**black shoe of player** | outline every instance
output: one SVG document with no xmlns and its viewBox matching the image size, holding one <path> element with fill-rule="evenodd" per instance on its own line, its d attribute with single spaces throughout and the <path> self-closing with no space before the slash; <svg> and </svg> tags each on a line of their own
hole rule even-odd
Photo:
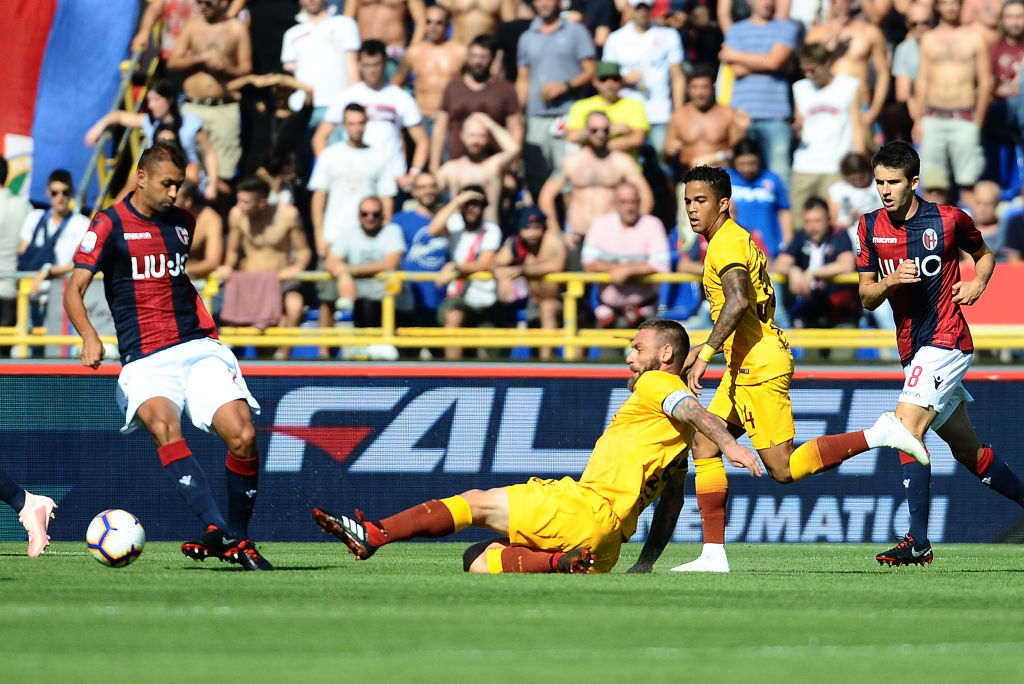
<svg viewBox="0 0 1024 684">
<path fill-rule="evenodd" d="M 880 565 L 896 566 L 915 565 L 921 565 L 933 562 L 933 554 L 930 544 L 919 545 L 910 535 L 900 538 L 899 542 L 895 547 L 877 555 L 876 559 Z"/>
<path fill-rule="evenodd" d="M 595 557 L 589 546 L 584 546 L 561 554 L 557 556 L 555 562 L 558 573 L 579 574 L 587 574 L 595 563 Z"/>
<path fill-rule="evenodd" d="M 367 522 L 364 515 L 357 508 L 355 521 L 347 516 L 333 514 L 320 509 L 313 509 L 313 518 L 322 530 L 337 537 L 345 543 L 353 555 L 359 560 L 368 559 L 378 548 L 370 543 L 367 531 Z"/>
<path fill-rule="evenodd" d="M 209 557 L 224 560 L 224 554 L 230 549 L 236 545 L 236 538 L 229 532 L 212 524 L 208 525 L 200 540 L 183 543 L 181 549 L 183 554 L 195 560 L 202 561 Z"/>
<path fill-rule="evenodd" d="M 227 550 L 224 555 L 224 559 L 237 564 L 247 571 L 270 571 L 275 569 L 257 550 L 254 544 L 251 540 L 246 539 L 240 541 L 237 545 Z"/>
</svg>

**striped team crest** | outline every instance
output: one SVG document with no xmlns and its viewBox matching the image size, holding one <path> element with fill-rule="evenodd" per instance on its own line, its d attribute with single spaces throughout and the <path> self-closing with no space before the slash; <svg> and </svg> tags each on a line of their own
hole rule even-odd
<svg viewBox="0 0 1024 684">
<path fill-rule="evenodd" d="M 934 250 L 938 244 L 938 238 L 935 229 L 929 228 L 924 231 L 922 238 L 922 242 L 926 250 Z"/>
<path fill-rule="evenodd" d="M 184 245 L 189 246 L 189 237 L 187 229 L 185 227 L 176 225 L 175 227 L 175 231 L 179 239 Z M 933 237 L 934 239 L 934 232 Z"/>
</svg>

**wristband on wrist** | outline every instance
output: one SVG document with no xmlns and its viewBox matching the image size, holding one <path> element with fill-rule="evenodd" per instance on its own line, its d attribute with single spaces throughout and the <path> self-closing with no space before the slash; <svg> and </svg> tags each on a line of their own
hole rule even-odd
<svg viewBox="0 0 1024 684">
<path fill-rule="evenodd" d="M 715 354 L 716 350 L 708 345 L 706 343 L 698 354 L 698 358 L 702 360 L 706 363 L 709 363 Z"/>
<path fill-rule="evenodd" d="M 569 92 L 570 91 L 574 88 L 570 80 L 568 80 L 564 82 L 564 84 Z"/>
</svg>

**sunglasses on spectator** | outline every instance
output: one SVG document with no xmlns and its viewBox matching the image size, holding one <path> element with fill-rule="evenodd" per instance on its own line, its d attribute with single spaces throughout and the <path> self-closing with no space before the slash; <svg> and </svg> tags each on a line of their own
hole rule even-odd
<svg viewBox="0 0 1024 684">
<path fill-rule="evenodd" d="M 437 20 L 425 19 L 425 23 L 427 24 L 438 25 L 442 25 L 446 23 L 446 21 L 444 20 Z"/>
<path fill-rule="evenodd" d="M 71 189 L 57 189 L 55 190 L 48 190 L 48 195 L 52 197 L 60 196 L 71 197 Z"/>
<path fill-rule="evenodd" d="M 602 76 L 598 78 L 598 81 L 604 82 L 605 81 L 617 81 L 615 82 L 621 81 L 621 77 L 608 75 L 606 76 Z"/>
<path fill-rule="evenodd" d="M 592 133 L 608 133 L 611 129 L 608 127 L 588 127 L 588 131 Z"/>
<path fill-rule="evenodd" d="M 360 216 L 371 218 L 378 218 L 382 217 L 382 212 L 374 212 L 360 211 Z"/>
</svg>

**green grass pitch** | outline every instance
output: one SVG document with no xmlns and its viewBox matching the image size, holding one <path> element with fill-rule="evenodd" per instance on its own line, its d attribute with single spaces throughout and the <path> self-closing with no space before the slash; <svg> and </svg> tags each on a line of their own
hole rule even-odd
<svg viewBox="0 0 1024 684">
<path fill-rule="evenodd" d="M 0 543 L 0 682 L 168 682 L 544 682 L 872 682 L 1024 682 L 1024 553 L 1018 545 L 939 545 L 933 566 L 881 569 L 873 559 L 879 545 L 732 545 L 730 575 L 676 574 L 667 569 L 696 556 L 698 545 L 671 545 L 651 575 L 623 575 L 640 550 L 637 544 L 627 545 L 615 573 L 602 576 L 470 576 L 461 572 L 462 543 L 397 543 L 364 562 L 355 562 L 340 543 L 267 543 L 260 547 L 279 571 L 250 574 L 218 561 L 194 562 L 182 556 L 176 544 L 151 542 L 134 566 L 110 570 L 93 561 L 82 544 L 54 543 L 41 559 L 24 558 L 24 543 Z"/>
</svg>

